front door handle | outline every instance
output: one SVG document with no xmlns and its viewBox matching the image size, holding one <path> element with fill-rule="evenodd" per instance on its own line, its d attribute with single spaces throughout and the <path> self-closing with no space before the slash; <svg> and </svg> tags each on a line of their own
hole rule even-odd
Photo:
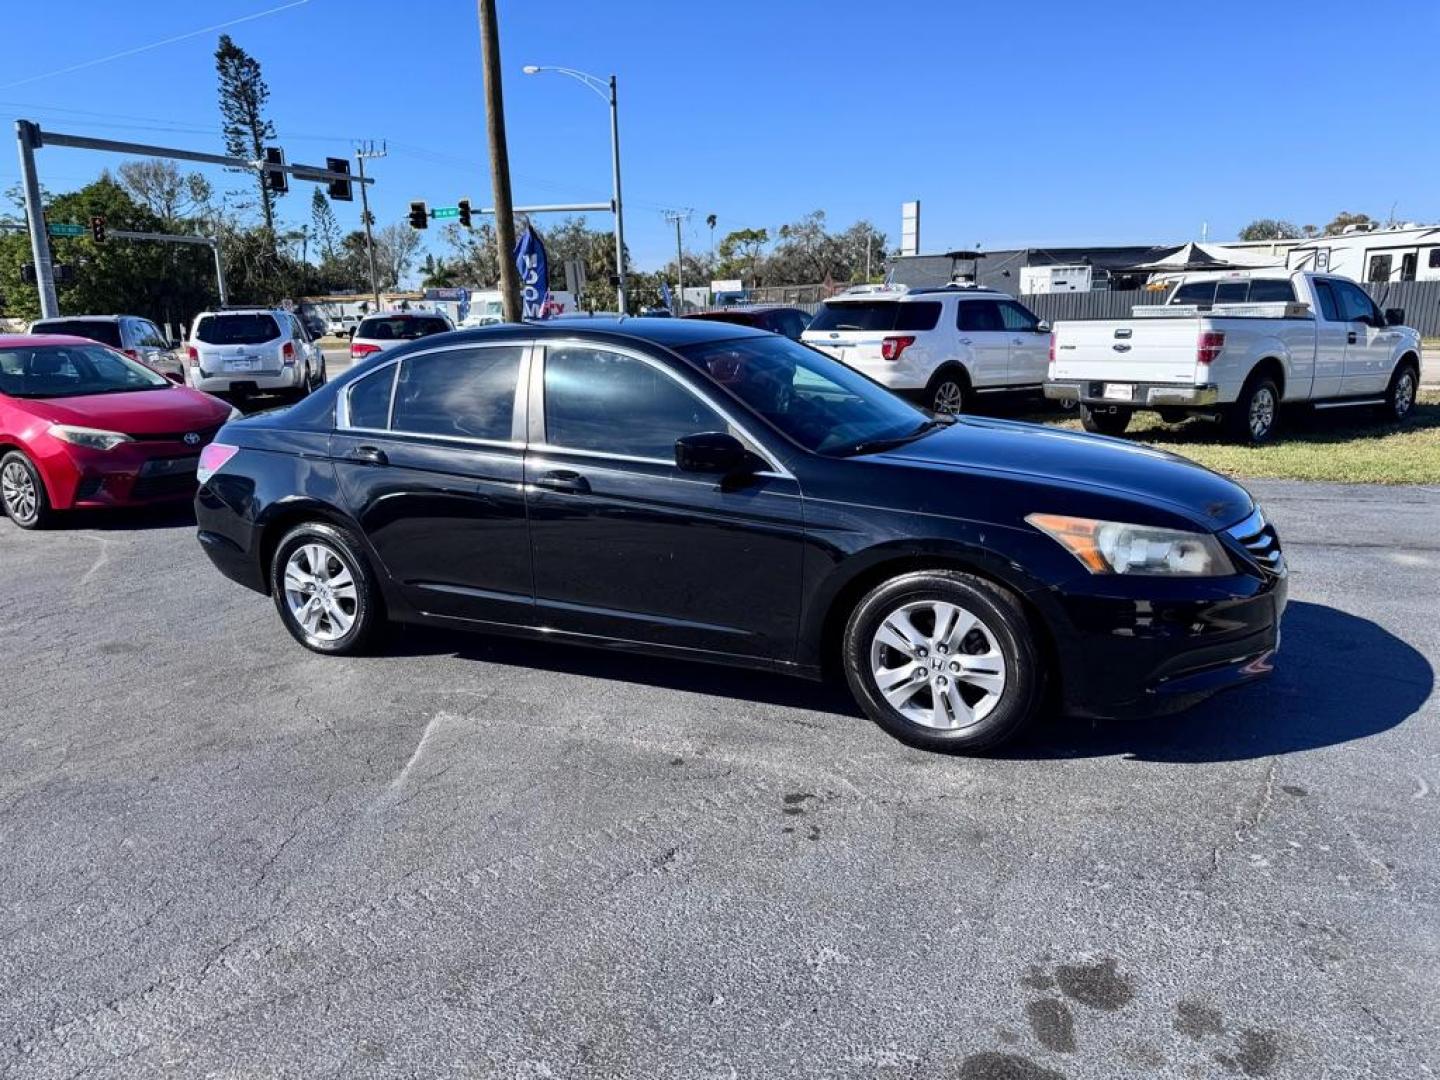
<svg viewBox="0 0 1440 1080">
<path fill-rule="evenodd" d="M 347 455 L 348 459 L 362 463 L 380 466 L 388 465 L 388 456 L 378 447 L 367 445 L 361 445 L 351 449 Z"/>
<path fill-rule="evenodd" d="M 1347 343 L 1352 344 L 1357 343 L 1357 334 L 1354 330 L 1347 333 Z"/>
<path fill-rule="evenodd" d="M 580 473 L 570 470 L 556 470 L 540 474 L 533 482 L 536 487 L 563 493 L 576 494 L 587 494 L 591 489 L 588 480 Z"/>
</svg>

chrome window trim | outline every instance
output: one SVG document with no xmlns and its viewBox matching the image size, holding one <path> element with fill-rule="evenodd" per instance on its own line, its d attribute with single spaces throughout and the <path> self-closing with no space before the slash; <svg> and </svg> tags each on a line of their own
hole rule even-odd
<svg viewBox="0 0 1440 1080">
<path fill-rule="evenodd" d="M 538 392 L 532 398 L 532 403 L 538 402 L 538 426 L 532 422 L 531 431 L 532 440 L 538 430 L 540 438 L 530 444 L 532 449 L 587 457 L 676 467 L 673 458 L 669 460 L 596 451 L 567 448 L 550 442 L 546 425 L 544 376 L 550 348 L 580 347 L 594 351 L 608 351 L 642 362 L 669 378 L 685 391 L 697 397 L 736 431 L 750 450 L 767 463 L 770 468 L 758 474 L 794 480 L 793 474 L 725 408 L 706 392 L 692 385 L 664 363 L 636 349 L 606 341 L 596 341 L 580 338 L 552 338 L 536 342 L 536 365 L 539 369 Z"/>
<path fill-rule="evenodd" d="M 379 435 L 445 440 L 469 444 L 512 448 L 525 446 L 523 442 L 516 442 L 513 437 L 518 430 L 523 434 L 522 408 L 529 367 L 534 349 L 532 341 L 523 339 L 500 342 L 454 343 L 424 349 L 384 361 L 373 370 L 347 384 L 337 398 L 336 430 L 353 431 Z M 394 428 L 394 413 L 400 365 L 410 358 L 452 351 L 518 347 L 521 351 L 517 373 L 516 392 L 512 415 L 512 440 L 492 440 L 403 430 Z M 384 429 L 354 426 L 350 424 L 350 396 L 360 383 L 387 369 L 392 369 L 387 425 Z"/>
</svg>

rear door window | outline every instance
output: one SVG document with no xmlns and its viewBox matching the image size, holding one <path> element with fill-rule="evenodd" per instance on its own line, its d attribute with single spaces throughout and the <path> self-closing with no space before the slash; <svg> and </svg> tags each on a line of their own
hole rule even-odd
<svg viewBox="0 0 1440 1080">
<path fill-rule="evenodd" d="M 522 346 L 496 346 L 423 353 L 403 360 L 396 387 L 392 426 L 398 432 L 502 441 L 511 440 L 515 400 Z"/>
<path fill-rule="evenodd" d="M 276 340 L 281 336 L 280 326 L 269 313 L 223 313 L 202 316 L 195 330 L 195 338 L 205 344 L 220 345 L 235 345 L 260 344 Z"/>
<path fill-rule="evenodd" d="M 1205 309 L 1212 306 L 1215 300 L 1216 282 L 1212 281 L 1197 281 L 1182 283 L 1172 294 L 1168 303 L 1174 305 L 1195 305 Z"/>
<path fill-rule="evenodd" d="M 973 332 L 999 332 L 1005 329 L 998 303 L 993 300 L 965 300 L 958 305 L 957 326 L 959 330 Z"/>
</svg>

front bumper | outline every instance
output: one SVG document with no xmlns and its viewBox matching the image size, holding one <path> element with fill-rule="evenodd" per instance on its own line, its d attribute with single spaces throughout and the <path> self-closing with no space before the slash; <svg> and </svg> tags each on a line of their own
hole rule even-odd
<svg viewBox="0 0 1440 1080">
<path fill-rule="evenodd" d="M 51 504 L 58 510 L 147 505 L 189 499 L 197 488 L 196 466 L 203 443 L 187 445 L 179 441 L 143 441 L 123 444 L 105 452 L 51 441 L 56 446 L 39 460 Z"/>
<path fill-rule="evenodd" d="M 1044 392 L 1047 399 L 1099 405 L 1126 406 L 1133 408 L 1182 407 L 1204 408 L 1216 405 L 1219 401 L 1219 388 L 1214 384 L 1181 384 L 1087 380 L 1049 380 L 1044 385 Z M 1129 386 L 1129 395 L 1120 397 L 1107 396 L 1105 387 Z"/>
<path fill-rule="evenodd" d="M 1226 578 L 1165 581 L 1156 578 L 1096 577 L 1075 584 L 1072 590 L 1052 590 L 1044 601 L 1057 643 L 1066 711 L 1079 717 L 1112 718 L 1162 715 L 1184 709 L 1219 691 L 1250 683 L 1269 674 L 1280 642 L 1280 624 L 1287 601 L 1288 583 L 1282 562 L 1278 573 L 1245 573 Z"/>
</svg>

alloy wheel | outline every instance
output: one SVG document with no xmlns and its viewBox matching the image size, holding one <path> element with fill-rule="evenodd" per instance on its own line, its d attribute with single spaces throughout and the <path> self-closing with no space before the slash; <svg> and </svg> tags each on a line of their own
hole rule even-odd
<svg viewBox="0 0 1440 1080">
<path fill-rule="evenodd" d="M 21 462 L 11 460 L 0 474 L 0 497 L 3 501 L 8 514 L 18 522 L 27 522 L 34 518 L 38 509 L 38 495 L 33 478 L 30 473 Z"/>
<path fill-rule="evenodd" d="M 1393 410 L 1396 420 L 1405 418 L 1413 407 L 1416 396 L 1415 376 L 1408 368 L 1401 372 L 1397 379 L 1393 401 Z"/>
<path fill-rule="evenodd" d="M 299 546 L 290 556 L 286 563 L 283 576 L 285 600 L 291 614 L 306 633 L 321 641 L 332 642 L 344 637 L 354 626 L 358 613 L 358 593 L 354 575 L 342 556 L 326 544 L 312 542 Z"/>
<path fill-rule="evenodd" d="M 936 413 L 953 415 L 961 413 L 963 406 L 963 389 L 957 381 L 948 380 L 937 385 L 934 395 L 932 409 Z"/>
<path fill-rule="evenodd" d="M 1248 416 L 1250 433 L 1254 439 L 1259 440 L 1264 438 L 1269 432 L 1274 423 L 1276 407 L 1274 394 L 1268 386 L 1262 386 L 1256 390 L 1251 399 Z"/>
<path fill-rule="evenodd" d="M 994 633 L 978 616 L 961 606 L 944 601 L 926 600 L 907 603 L 895 608 L 881 621 L 872 638 L 869 651 L 871 676 L 884 699 L 908 721 L 927 728 L 952 730 L 969 727 L 984 719 L 1001 701 L 1007 685 L 1007 667 Z"/>
</svg>

